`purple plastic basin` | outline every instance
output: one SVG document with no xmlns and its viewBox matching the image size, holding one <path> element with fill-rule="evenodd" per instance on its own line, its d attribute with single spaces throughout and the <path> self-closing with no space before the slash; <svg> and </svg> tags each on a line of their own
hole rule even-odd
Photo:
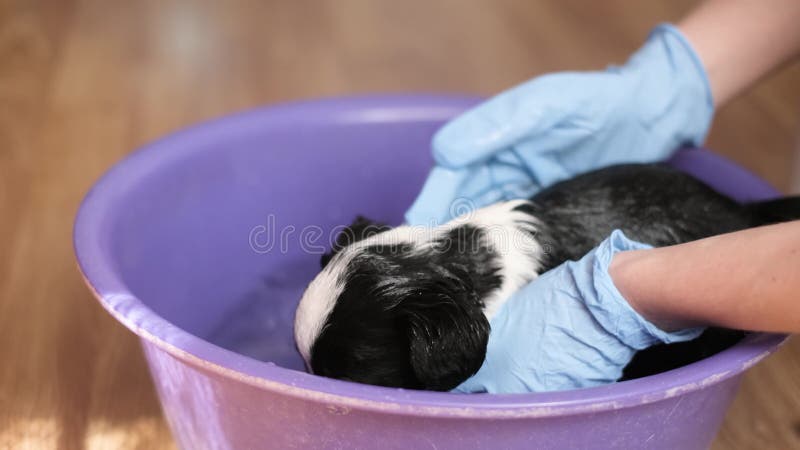
<svg viewBox="0 0 800 450">
<path fill-rule="evenodd" d="M 785 336 L 756 334 L 720 354 L 689 366 L 647 378 L 583 390 L 521 395 L 464 395 L 383 388 L 328 379 L 305 373 L 292 339 L 293 311 L 304 287 L 318 270 L 319 253 L 332 229 L 359 214 L 398 224 L 430 169 L 429 138 L 442 123 L 474 103 L 476 99 L 446 96 L 382 96 L 324 100 L 268 107 L 212 121 L 169 136 L 139 150 L 112 168 L 88 193 L 78 213 L 74 233 L 76 256 L 86 281 L 107 311 L 139 336 L 167 419 L 180 446 L 187 449 L 316 448 L 620 448 L 705 449 L 714 437 L 744 371 L 773 351 Z M 775 196 L 775 189 L 732 163 L 701 149 L 681 152 L 672 163 L 699 176 L 726 193 L 743 200 Z"/>
</svg>

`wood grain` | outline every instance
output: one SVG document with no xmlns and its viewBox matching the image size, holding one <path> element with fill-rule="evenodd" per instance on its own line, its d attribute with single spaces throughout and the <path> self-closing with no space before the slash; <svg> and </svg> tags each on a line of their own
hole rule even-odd
<svg viewBox="0 0 800 450">
<path fill-rule="evenodd" d="M 557 70 L 599 68 L 611 62 L 621 62 L 659 21 L 678 19 L 694 1 L 639 2 L 414 0 L 274 1 L 212 1 L 0 0 L 0 281 L 0 448 L 91 448 L 156 449 L 173 447 L 135 337 L 109 317 L 92 299 L 76 271 L 70 240 L 72 219 L 83 193 L 106 168 L 137 146 L 184 125 L 253 106 L 285 100 L 353 93 L 396 91 L 460 91 L 490 94 L 540 73 Z M 796 64 L 771 77 L 719 113 L 709 144 L 784 189 L 789 186 L 791 148 L 796 138 L 800 69 Z M 794 341 L 749 373 L 713 449 L 800 448 L 800 342 Z"/>
</svg>

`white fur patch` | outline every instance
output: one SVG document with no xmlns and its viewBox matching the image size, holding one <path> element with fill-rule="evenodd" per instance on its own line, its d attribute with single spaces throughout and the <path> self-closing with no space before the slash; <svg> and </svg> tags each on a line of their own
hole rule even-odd
<svg viewBox="0 0 800 450">
<path fill-rule="evenodd" d="M 502 283 L 501 287 L 484 299 L 484 313 L 489 320 L 511 295 L 538 276 L 543 249 L 535 237 L 537 227 L 535 218 L 523 212 L 513 210 L 519 206 L 525 204 L 527 200 L 515 200 L 491 205 L 455 218 L 445 226 L 451 227 L 466 224 L 472 225 L 483 230 L 490 246 L 501 257 L 501 269 Z"/>
<path fill-rule="evenodd" d="M 341 253 L 336 255 L 322 271 L 316 276 L 305 290 L 295 313 L 294 330 L 296 345 L 310 371 L 310 354 L 312 345 L 321 332 L 324 323 L 334 307 L 335 301 L 344 289 L 342 280 L 344 272 L 347 267 L 347 261 L 343 261 L 341 257 L 346 255 Z"/>
</svg>

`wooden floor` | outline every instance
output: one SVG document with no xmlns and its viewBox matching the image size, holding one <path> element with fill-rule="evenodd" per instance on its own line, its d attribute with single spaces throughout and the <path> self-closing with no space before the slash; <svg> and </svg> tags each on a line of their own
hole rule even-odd
<svg viewBox="0 0 800 450">
<path fill-rule="evenodd" d="M 615 1 L 337 0 L 333 1 L 0 0 L 0 448 L 160 449 L 173 447 L 135 337 L 97 306 L 76 272 L 71 245 L 71 226 L 76 207 L 91 183 L 110 165 L 141 144 L 196 121 L 271 102 L 352 93 L 395 91 L 451 91 L 490 94 L 537 74 L 555 70 L 599 68 L 624 59 L 658 21 L 678 19 L 695 2 L 666 0 L 653 2 Z M 789 185 L 790 156 L 800 122 L 800 68 L 796 64 L 769 79 L 719 113 L 709 144 L 785 190 Z M 800 339 L 749 373 L 713 449 L 800 449 Z"/>
</svg>

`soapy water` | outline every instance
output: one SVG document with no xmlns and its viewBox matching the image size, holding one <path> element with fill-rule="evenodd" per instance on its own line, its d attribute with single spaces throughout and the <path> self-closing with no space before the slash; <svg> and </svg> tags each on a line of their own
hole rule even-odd
<svg viewBox="0 0 800 450">
<path fill-rule="evenodd" d="M 216 345 L 254 359 L 274 363 L 279 366 L 300 371 L 306 371 L 303 360 L 296 348 L 293 335 L 294 312 L 305 288 L 318 269 L 308 267 L 308 263 L 301 265 L 273 270 L 261 278 L 259 283 L 236 301 L 234 306 L 221 318 L 216 327 L 203 338 Z"/>
</svg>

